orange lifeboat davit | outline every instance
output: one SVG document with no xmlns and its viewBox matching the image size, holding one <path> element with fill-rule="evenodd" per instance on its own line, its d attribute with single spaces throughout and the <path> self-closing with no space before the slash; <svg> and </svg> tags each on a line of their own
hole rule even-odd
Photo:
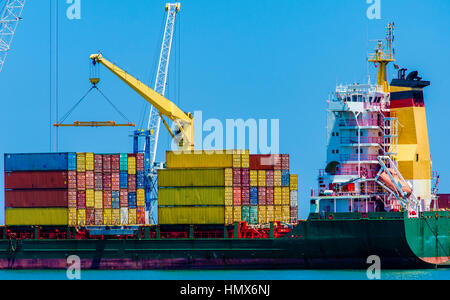
<svg viewBox="0 0 450 300">
<path fill-rule="evenodd" d="M 388 169 L 392 176 L 395 181 L 396 182 L 400 183 L 402 192 L 406 194 L 407 199 L 408 198 L 412 195 L 412 190 L 408 183 L 401 179 L 398 173 L 394 170 L 389 168 L 390 169 Z M 380 182 L 390 189 L 395 192 L 397 192 L 397 189 L 394 183 L 389 175 L 386 171 L 384 171 L 380 174 L 379 178 Z"/>
</svg>

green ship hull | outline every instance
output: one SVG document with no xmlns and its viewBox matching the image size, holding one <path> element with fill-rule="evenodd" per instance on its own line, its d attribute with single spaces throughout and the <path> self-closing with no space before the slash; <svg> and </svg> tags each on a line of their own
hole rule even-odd
<svg viewBox="0 0 450 300">
<path fill-rule="evenodd" d="M 418 218 L 409 219 L 404 217 L 402 213 L 375 213 L 364 215 L 357 213 L 328 214 L 320 217 L 312 213 L 307 221 L 301 222 L 283 237 L 255 239 L 240 238 L 190 239 L 139 238 L 124 240 L 67 239 L 63 240 L 0 240 L 0 269 L 65 269 L 68 265 L 67 258 L 72 255 L 79 256 L 82 269 L 364 269 L 369 266 L 368 257 L 374 255 L 379 256 L 382 268 L 387 269 L 391 268 L 409 269 L 447 267 L 450 259 L 450 221 L 449 212 L 429 212 Z"/>
</svg>

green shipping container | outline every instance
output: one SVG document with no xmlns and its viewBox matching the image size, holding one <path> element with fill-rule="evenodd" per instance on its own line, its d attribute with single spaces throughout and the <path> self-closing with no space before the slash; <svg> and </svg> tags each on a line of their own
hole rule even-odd
<svg viewBox="0 0 450 300">
<path fill-rule="evenodd" d="M 158 186 L 161 187 L 225 187 L 225 173 L 224 169 L 167 169 L 165 170 L 158 170 Z"/>
<path fill-rule="evenodd" d="M 196 224 L 200 225 L 205 224 L 225 224 L 225 206 L 179 206 L 175 207 L 158 207 L 159 225 L 185 224 L 189 224 L 187 225 Z"/>
<path fill-rule="evenodd" d="M 163 188 L 159 189 L 158 196 L 158 201 L 159 205 L 164 206 L 185 206 L 212 205 L 225 205 L 225 187 L 184 187 L 182 188 Z"/>
<path fill-rule="evenodd" d="M 249 224 L 258 224 L 258 207 L 256 206 L 251 206 L 249 210 Z"/>
<path fill-rule="evenodd" d="M 120 156 L 120 171 L 128 171 L 128 154 L 121 153 Z"/>
<path fill-rule="evenodd" d="M 5 225 L 10 226 L 35 225 L 63 225 L 61 226 L 68 225 L 68 208 L 7 208 L 5 211 Z"/>
<path fill-rule="evenodd" d="M 233 168 L 233 156 L 232 151 L 221 150 L 223 152 L 211 151 L 196 151 L 185 153 L 187 152 L 177 151 L 176 152 L 170 151 L 166 151 L 166 164 L 168 169 L 175 168 L 175 169 L 186 168 Z"/>
<path fill-rule="evenodd" d="M 241 214 L 242 221 L 244 221 L 248 223 L 249 225 L 250 223 L 250 207 L 248 206 L 242 206 L 242 216 Z"/>
</svg>

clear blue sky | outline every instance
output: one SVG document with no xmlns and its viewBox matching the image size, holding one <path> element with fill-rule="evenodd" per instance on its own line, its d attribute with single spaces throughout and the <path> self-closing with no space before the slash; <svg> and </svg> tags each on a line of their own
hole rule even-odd
<svg viewBox="0 0 450 300">
<path fill-rule="evenodd" d="M 280 119 L 280 151 L 291 154 L 291 170 L 300 174 L 301 216 L 307 215 L 309 189 L 316 186 L 317 170 L 324 167 L 325 155 L 325 101 L 337 83 L 365 82 L 367 78 L 366 54 L 375 47 L 367 41 L 384 37 L 384 28 L 388 21 L 396 22 L 396 55 L 400 66 L 419 70 L 423 78 L 433 83 L 425 91 L 433 166 L 441 175 L 441 191 L 450 192 L 450 170 L 448 130 L 449 93 L 450 5 L 449 0 L 381 0 L 381 20 L 368 20 L 366 0 L 325 1 L 249 0 L 190 0 L 183 1 L 172 64 L 168 96 L 186 111 L 203 110 L 203 118 L 234 119 Z M 143 1 L 82 0 L 82 20 L 67 20 L 65 1 L 60 1 L 59 54 L 59 116 L 63 115 L 89 88 L 89 54 L 102 50 L 103 54 L 146 83 L 151 83 L 160 44 L 165 1 Z M 49 1 L 28 1 L 4 70 L 0 75 L 0 86 L 2 105 L 0 121 L 0 152 L 49 152 L 50 46 Z M 59 151 L 126 152 L 133 150 L 129 129 L 108 129 L 61 129 L 59 136 Z M 139 123 L 144 101 L 123 83 L 103 69 L 100 88 L 132 121 Z M 93 93 L 69 120 L 121 120 L 101 97 Z M 170 138 L 164 131 L 160 140 L 158 159 L 162 160 Z M 2 192 L 0 198 L 0 224 L 4 220 Z M 3 173 L 0 179 L 0 189 L 3 190 Z M 370 66 L 372 78 L 375 78 L 374 68 Z M 389 72 L 391 79 L 394 72 L 392 66 Z M 3 158 L 0 165 L 3 171 Z"/>
</svg>

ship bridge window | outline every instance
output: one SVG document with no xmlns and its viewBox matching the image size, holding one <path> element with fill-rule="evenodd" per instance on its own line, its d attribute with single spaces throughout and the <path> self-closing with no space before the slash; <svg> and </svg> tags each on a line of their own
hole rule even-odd
<svg viewBox="0 0 450 300">
<path fill-rule="evenodd" d="M 358 96 L 354 95 L 352 97 L 352 102 L 357 102 L 357 97 Z"/>
</svg>

